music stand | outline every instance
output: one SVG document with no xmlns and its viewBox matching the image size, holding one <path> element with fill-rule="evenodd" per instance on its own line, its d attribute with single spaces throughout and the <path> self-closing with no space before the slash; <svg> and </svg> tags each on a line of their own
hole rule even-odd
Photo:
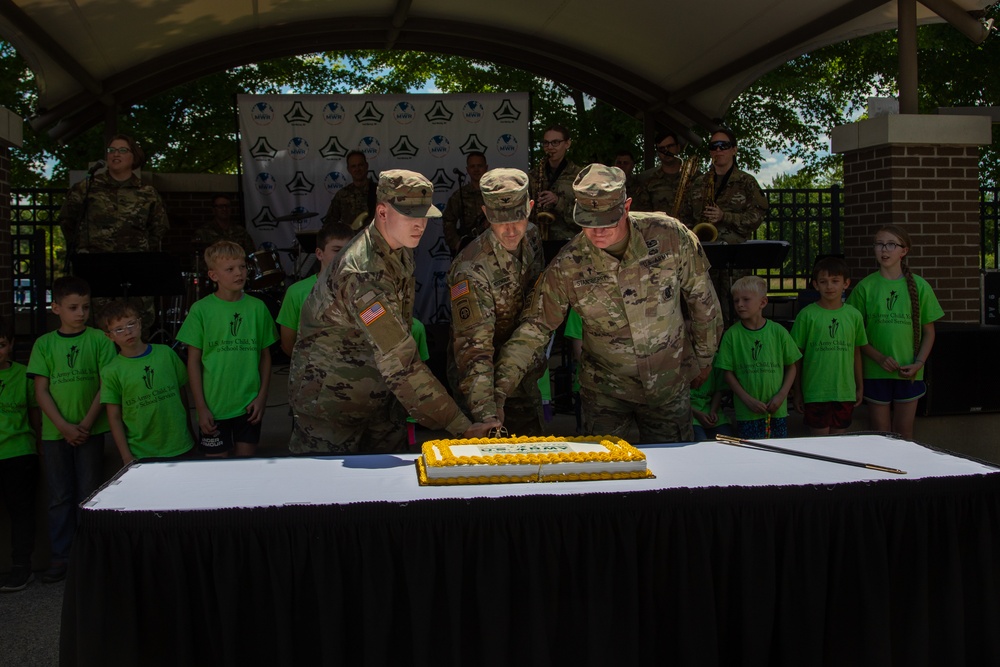
<svg viewBox="0 0 1000 667">
<path fill-rule="evenodd" d="M 730 291 L 733 283 L 733 271 L 737 269 L 751 270 L 780 268 L 790 249 L 790 243 L 782 240 L 752 240 L 740 244 L 706 243 L 702 244 L 707 258 L 714 269 L 725 271 L 728 278 Z M 733 322 L 733 308 L 732 299 L 727 299 L 720 295 L 720 301 L 728 303 L 729 318 L 727 324 Z"/>
<path fill-rule="evenodd" d="M 72 257 L 73 273 L 89 283 L 92 296 L 113 298 L 135 296 L 173 296 L 185 293 L 179 262 L 166 252 L 126 252 L 122 253 L 78 253 Z"/>
</svg>

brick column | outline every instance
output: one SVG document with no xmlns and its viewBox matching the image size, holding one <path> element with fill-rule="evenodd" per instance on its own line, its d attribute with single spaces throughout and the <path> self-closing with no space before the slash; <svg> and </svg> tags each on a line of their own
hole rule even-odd
<svg viewBox="0 0 1000 667">
<path fill-rule="evenodd" d="M 877 269 L 871 246 L 876 231 L 883 225 L 896 224 L 907 230 L 914 244 L 908 257 L 912 270 L 930 283 L 945 312 L 945 322 L 978 322 L 980 318 L 979 255 L 980 243 L 978 145 L 991 143 L 990 119 L 985 117 L 890 115 L 835 128 L 832 137 L 832 151 L 844 154 L 844 214 L 845 254 L 855 282 Z"/>
</svg>

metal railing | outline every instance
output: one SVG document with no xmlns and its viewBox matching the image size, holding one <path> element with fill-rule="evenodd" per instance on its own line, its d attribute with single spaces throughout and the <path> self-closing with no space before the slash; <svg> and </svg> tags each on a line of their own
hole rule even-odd
<svg viewBox="0 0 1000 667">
<path fill-rule="evenodd" d="M 980 204 L 981 248 L 980 252 L 981 262 L 981 271 L 1000 269 L 1000 187 L 982 187 L 980 191 Z"/>
<path fill-rule="evenodd" d="M 795 292 L 807 288 L 815 261 L 824 255 L 838 255 L 843 253 L 843 240 L 842 217 L 843 204 L 842 189 L 838 184 L 830 188 L 818 189 L 769 189 L 764 191 L 769 203 L 769 209 L 765 221 L 756 232 L 754 238 L 758 240 L 782 240 L 790 242 L 790 249 L 782 267 L 757 273 L 768 278 L 770 291 Z"/>
<path fill-rule="evenodd" d="M 37 188 L 33 189 L 13 189 L 11 195 L 11 228 L 14 306 L 16 312 L 28 314 L 22 321 L 27 322 L 28 332 L 18 331 L 19 335 L 27 333 L 32 339 L 44 332 L 46 315 L 51 298 L 49 289 L 56 277 L 62 274 L 65 257 L 65 244 L 61 230 L 56 222 L 66 191 L 61 188 Z"/>
</svg>

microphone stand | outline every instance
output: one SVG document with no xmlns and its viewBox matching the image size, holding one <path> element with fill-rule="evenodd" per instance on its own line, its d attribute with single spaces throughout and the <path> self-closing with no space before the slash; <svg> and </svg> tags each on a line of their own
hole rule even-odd
<svg viewBox="0 0 1000 667">
<path fill-rule="evenodd" d="M 77 252 L 80 242 L 80 235 L 86 230 L 87 238 L 89 242 L 89 228 L 85 225 L 90 201 L 90 192 L 93 179 L 99 169 L 107 165 L 103 160 L 99 160 L 94 165 L 87 173 L 85 191 L 80 213 L 75 222 L 79 233 L 78 233 L 72 247 L 68 246 L 64 266 L 65 273 L 68 275 L 71 273 L 70 269 L 71 259 Z"/>
</svg>

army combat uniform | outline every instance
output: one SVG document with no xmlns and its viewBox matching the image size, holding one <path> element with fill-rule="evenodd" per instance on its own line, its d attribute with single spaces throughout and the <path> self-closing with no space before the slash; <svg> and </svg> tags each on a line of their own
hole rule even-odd
<svg viewBox="0 0 1000 667">
<path fill-rule="evenodd" d="M 575 179 L 580 172 L 580 168 L 568 159 L 564 159 L 565 166 L 553 182 L 549 179 L 547 159 L 543 159 L 535 168 L 530 183 L 530 198 L 537 202 L 530 219 L 537 224 L 544 240 L 567 240 L 572 238 L 579 232 L 579 228 L 575 223 L 572 216 L 574 197 L 572 186 Z M 554 208 L 548 209 L 538 206 L 538 194 L 546 189 L 558 195 L 559 199 Z M 537 219 L 540 212 L 547 212 L 554 215 L 555 219 L 548 223 L 546 233 L 545 224 Z"/>
<path fill-rule="evenodd" d="M 488 224 L 482 211 L 483 197 L 478 185 L 470 183 L 463 186 L 450 197 L 443 213 L 443 223 L 445 239 L 454 256 L 462 248 L 488 228 Z"/>
<path fill-rule="evenodd" d="M 411 332 L 415 285 L 412 250 L 405 248 L 393 251 L 374 223 L 353 239 L 334 262 L 321 272 L 314 288 L 303 304 L 298 338 L 293 351 L 289 377 L 289 398 L 295 419 L 289 446 L 293 453 L 325 452 L 340 453 L 401 451 L 406 447 L 405 419 L 408 413 L 428 428 L 447 430 L 459 436 L 472 424 L 420 358 Z M 399 170 L 384 171 L 381 178 L 390 181 Z"/>
<path fill-rule="evenodd" d="M 715 191 L 715 203 L 724 213 L 723 218 L 716 226 L 719 232 L 718 240 L 730 244 L 742 243 L 748 240 L 763 222 L 769 208 L 768 202 L 759 185 L 753 176 L 734 167 L 731 171 L 727 180 L 723 181 L 724 177 L 717 177 L 713 169 L 693 180 L 684 212 L 679 217 L 692 227 L 701 221 L 701 216 L 705 203 L 706 190 L 709 186 L 709 179 L 714 179 Z"/>
<path fill-rule="evenodd" d="M 359 186 L 352 182 L 340 189 L 334 196 L 323 219 L 323 224 L 341 222 L 356 231 L 369 224 L 372 220 L 372 211 L 375 203 L 374 192 L 376 184 L 367 180 L 365 185 Z"/>
<path fill-rule="evenodd" d="M 165 208 L 159 195 L 151 185 L 144 185 L 134 173 L 126 181 L 117 181 L 105 171 L 90 178 L 89 193 L 87 180 L 77 183 L 70 189 L 59 215 L 59 221 L 70 253 L 129 253 L 159 251 L 162 239 L 170 227 Z M 156 315 L 153 297 L 141 296 L 143 332 L 147 337 Z M 113 298 L 95 297 L 92 301 L 92 311 L 96 317 Z M 153 276 L 166 280 L 167 276 Z"/>
<path fill-rule="evenodd" d="M 453 348 L 457 370 L 456 395 L 471 414 L 474 421 L 481 422 L 497 416 L 494 394 L 494 365 L 501 348 L 516 328 L 533 286 L 543 267 L 542 250 L 537 228 L 530 224 L 516 252 L 507 251 L 491 231 L 482 234 L 461 252 L 452 265 L 449 277 L 452 296 Z M 541 433 L 541 397 L 537 383 L 538 373 L 528 373 L 507 399 L 505 426 L 510 433 L 520 435 L 536 435 Z"/>
<path fill-rule="evenodd" d="M 669 174 L 665 173 L 660 166 L 642 173 L 638 176 L 635 191 L 628 191 L 633 198 L 632 211 L 637 212 L 663 212 L 673 216 L 673 208 L 677 190 L 680 183 L 680 172 Z M 680 208 L 683 212 L 686 203 L 682 200 Z M 686 196 L 690 196 L 690 187 Z M 697 175 L 692 181 L 697 181 Z"/>
<path fill-rule="evenodd" d="M 224 228 L 212 221 L 195 231 L 194 240 L 197 246 L 203 249 L 220 241 L 229 241 L 241 246 L 248 255 L 255 251 L 253 240 L 245 228 L 237 224 L 232 224 Z"/>
<path fill-rule="evenodd" d="M 583 348 L 580 373 L 581 394 L 585 415 L 585 431 L 591 434 L 626 436 L 634 418 L 638 423 L 642 443 L 692 440 L 689 382 L 711 363 L 723 331 L 718 300 L 707 274 L 708 262 L 695 236 L 678 221 L 660 213 L 636 213 L 628 216 L 628 238 L 621 260 L 593 245 L 583 233 L 568 243 L 544 271 L 522 322 L 502 351 L 496 372 L 497 402 L 502 402 L 546 345 L 549 335 L 565 318 L 571 306 L 580 314 L 583 325 Z M 681 301 L 686 304 L 690 319 L 690 333 L 686 330 Z M 577 183 L 586 177 L 593 164 L 582 172 Z M 600 166 L 601 170 L 613 170 L 621 175 L 619 169 Z M 624 202 L 623 174 L 620 183 Z"/>
</svg>

